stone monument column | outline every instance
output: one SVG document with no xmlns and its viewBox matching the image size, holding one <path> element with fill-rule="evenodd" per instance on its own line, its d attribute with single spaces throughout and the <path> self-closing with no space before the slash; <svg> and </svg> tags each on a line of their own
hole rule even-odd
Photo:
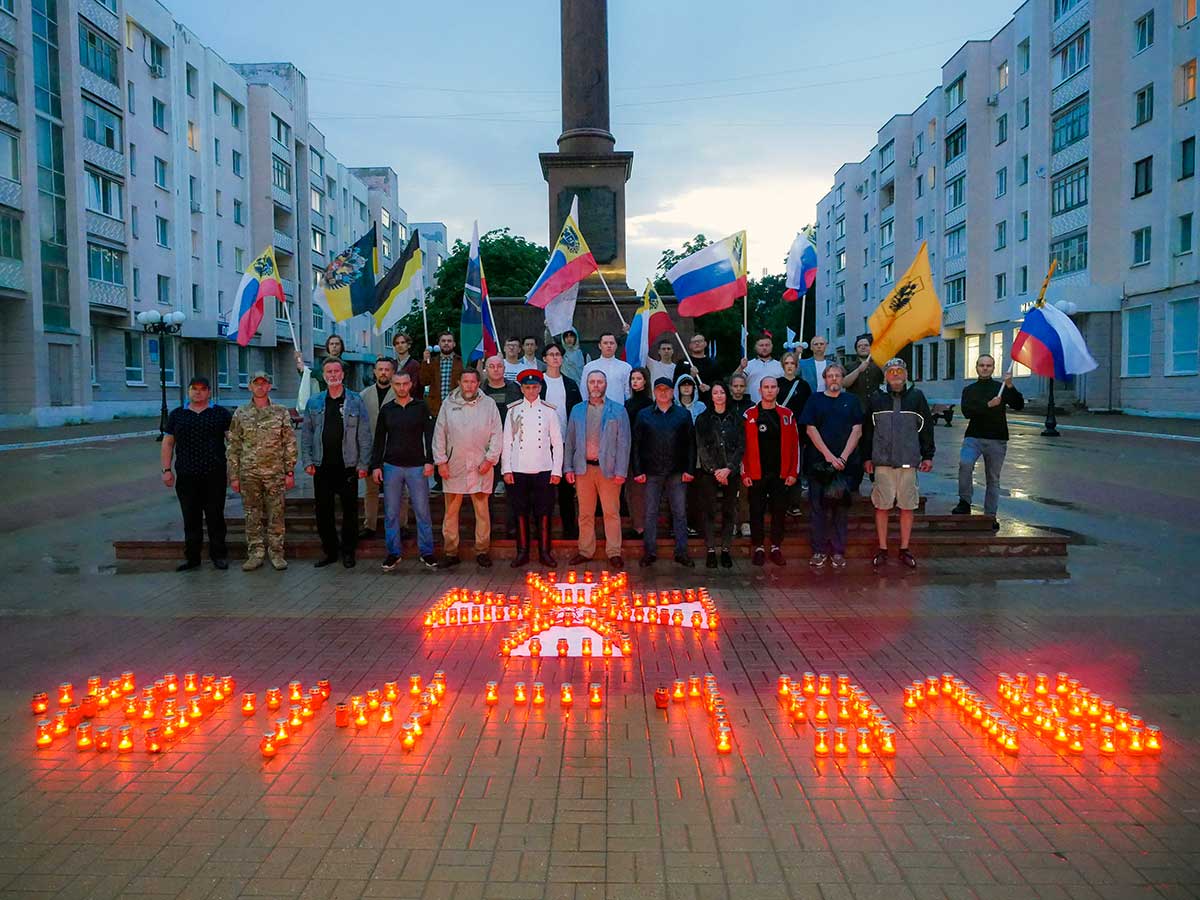
<svg viewBox="0 0 1200 900">
<path fill-rule="evenodd" d="M 575 195 L 579 198 L 580 227 L 613 293 L 628 296 L 625 248 L 625 185 L 631 174 L 633 154 L 629 151 L 614 151 L 615 138 L 610 131 L 608 65 L 607 0 L 561 0 L 562 132 L 558 139 L 558 151 L 539 154 L 543 175 L 549 185 L 549 245 L 553 246 Z M 583 305 L 597 298 L 609 302 L 598 280 L 582 285 L 579 300 Z"/>
</svg>

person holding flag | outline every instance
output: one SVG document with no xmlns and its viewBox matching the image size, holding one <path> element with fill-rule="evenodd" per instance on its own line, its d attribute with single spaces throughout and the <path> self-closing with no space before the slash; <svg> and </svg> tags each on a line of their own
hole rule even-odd
<svg viewBox="0 0 1200 900">
<path fill-rule="evenodd" d="M 625 347 L 625 360 L 631 368 L 646 366 L 655 378 L 666 377 L 674 383 L 676 374 L 674 362 L 656 373 L 654 364 L 662 361 L 661 345 L 668 336 L 674 335 L 678 341 L 676 328 L 652 283 L 647 280 L 642 303 L 635 312 L 629 327 Z M 611 375 L 609 385 L 611 390 Z"/>
<path fill-rule="evenodd" d="M 544 311 L 546 329 L 552 335 L 561 334 L 571 328 L 580 282 L 598 270 L 598 265 L 580 230 L 578 222 L 578 196 L 572 198 L 571 206 L 545 268 L 526 295 L 526 303 Z"/>
<path fill-rule="evenodd" d="M 468 364 L 483 360 L 500 353 L 497 330 L 494 323 L 480 251 L 478 224 L 477 220 L 474 225 L 469 252 L 467 271 L 464 287 L 460 325 L 460 336 Z M 438 404 L 450 392 L 448 390 L 438 400 Z M 436 416 L 437 409 L 431 405 L 431 409 Z"/>
<path fill-rule="evenodd" d="M 1024 397 L 1013 384 L 1011 371 L 1007 373 L 998 389 L 994 379 L 995 359 L 989 354 L 981 354 L 976 361 L 978 380 L 963 389 L 960 408 L 968 423 L 960 453 L 958 483 L 959 501 L 951 513 L 968 516 L 971 512 L 974 468 L 978 459 L 983 456 L 986 482 L 984 514 L 993 518 L 993 530 L 998 530 L 999 525 L 995 518 L 998 509 L 1000 476 L 1006 454 L 1009 436 L 1006 415 L 1006 407 L 1019 411 L 1024 408 Z"/>
<path fill-rule="evenodd" d="M 797 232 L 787 256 L 784 300 L 790 302 L 800 299 L 814 286 L 818 270 L 816 250 L 803 232 Z M 803 328 L 803 314 L 800 321 Z"/>
</svg>

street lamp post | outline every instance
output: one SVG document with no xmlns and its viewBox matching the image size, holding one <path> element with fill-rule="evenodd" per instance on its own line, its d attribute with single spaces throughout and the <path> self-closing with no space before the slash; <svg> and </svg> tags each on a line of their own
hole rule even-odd
<svg viewBox="0 0 1200 900">
<path fill-rule="evenodd" d="M 1060 433 L 1057 428 L 1057 420 L 1055 410 L 1055 380 L 1052 376 L 1049 380 L 1048 403 L 1044 429 L 1041 436 L 1050 437 L 1059 437 Z M 1054 304 L 1058 309 L 1068 316 L 1073 316 L 1079 307 L 1072 301 L 1062 300 Z"/>
<path fill-rule="evenodd" d="M 182 311 L 175 311 L 163 314 L 155 310 L 148 310 L 137 314 L 136 321 L 142 325 L 145 333 L 159 336 L 159 348 L 161 405 L 158 441 L 162 442 L 166 430 L 168 415 L 166 392 L 165 353 L 164 336 L 179 333 L 186 316 Z"/>
</svg>

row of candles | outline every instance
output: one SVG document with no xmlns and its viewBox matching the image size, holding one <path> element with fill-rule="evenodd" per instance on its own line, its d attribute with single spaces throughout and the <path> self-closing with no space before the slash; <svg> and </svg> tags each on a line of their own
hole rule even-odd
<svg viewBox="0 0 1200 900">
<path fill-rule="evenodd" d="M 534 620 L 515 629 L 501 639 L 499 650 L 501 656 L 506 657 L 527 642 L 530 657 L 536 659 L 543 656 L 542 640 L 536 636 L 554 626 L 547 620 Z M 619 655 L 628 656 L 632 651 L 632 640 L 630 634 L 619 629 L 607 622 L 585 620 L 582 624 L 600 635 L 599 655 L 606 660 L 616 655 L 615 649 L 619 648 Z M 581 657 L 590 658 L 595 654 L 593 639 L 589 636 L 581 639 Z M 556 640 L 555 655 L 565 659 L 569 654 L 570 648 L 568 639 L 563 637 Z M 564 623 L 569 627 L 575 624 L 572 620 Z"/>
<path fill-rule="evenodd" d="M 376 717 L 380 729 L 391 727 L 398 717 L 396 706 L 401 697 L 400 681 L 385 682 L 382 689 L 374 687 L 361 694 L 351 695 L 346 702 L 338 703 L 335 708 L 335 727 L 346 728 L 353 724 L 356 732 L 366 728 Z M 447 687 L 445 672 L 439 669 L 435 671 L 429 683 L 425 684 L 420 674 L 410 674 L 406 693 L 414 703 L 406 717 L 401 721 L 399 738 L 403 751 L 410 752 L 415 748 L 417 740 L 432 723 L 433 712 L 444 700 Z"/>
<path fill-rule="evenodd" d="M 288 715 L 275 718 L 274 729 L 264 732 L 259 744 L 260 751 L 264 759 L 272 759 L 277 755 L 279 748 L 288 745 L 293 739 L 324 705 L 332 694 L 331 680 L 321 679 L 306 691 L 300 680 L 291 680 L 288 684 L 286 695 Z M 278 687 L 270 687 L 265 694 L 264 703 L 268 712 L 278 712 L 284 705 L 284 691 Z M 241 712 L 244 717 L 253 717 L 257 711 L 257 695 L 251 691 L 242 694 Z"/>
<path fill-rule="evenodd" d="M 1102 755 L 1111 756 L 1121 751 L 1131 756 L 1154 755 L 1161 752 L 1164 740 L 1158 725 L 1146 725 L 1143 718 L 1092 691 L 1066 672 L 1057 672 L 1052 687 L 1048 673 L 1035 673 L 1031 689 L 1029 674 L 1020 671 L 1013 676 L 1003 672 L 997 676 L 998 695 L 1010 713 L 1044 738 L 1077 754 L 1083 752 L 1084 724 L 1089 734 L 1094 732 L 1098 749 Z"/>
<path fill-rule="evenodd" d="M 546 705 L 547 697 L 544 683 L 540 681 L 532 682 L 531 688 L 527 688 L 526 683 L 522 681 L 516 681 L 513 686 L 513 705 L 518 706 L 529 704 L 536 708 Z M 601 682 L 591 682 L 587 688 L 588 705 L 594 709 L 603 706 L 603 691 Z M 575 690 L 572 683 L 567 682 L 560 685 L 559 694 L 559 703 L 562 708 L 569 709 L 574 705 Z M 496 705 L 499 701 L 499 685 L 497 681 L 487 681 L 485 689 L 485 704 L 489 706 Z"/>
<path fill-rule="evenodd" d="M 732 750 L 733 732 L 723 698 L 716 681 L 715 675 L 707 672 L 704 676 L 692 675 L 685 681 L 677 678 L 670 689 L 665 685 L 658 686 L 655 691 L 655 704 L 658 709 L 667 709 L 672 701 L 685 704 L 689 701 L 702 701 L 706 712 L 709 718 L 710 728 L 715 741 L 716 751 L 720 754 L 729 754 Z"/>
<path fill-rule="evenodd" d="M 960 708 L 968 721 L 977 727 L 1007 755 L 1018 756 L 1020 746 L 1018 724 L 991 705 L 962 679 L 949 672 L 944 672 L 941 676 L 929 675 L 924 681 L 915 680 L 904 689 L 903 707 L 909 711 L 920 709 L 923 705 L 935 703 L 939 697 L 944 697 Z M 1073 752 L 1082 752 L 1082 742 L 1076 746 L 1073 742 L 1070 748 Z"/>
<path fill-rule="evenodd" d="M 794 722 L 800 725 L 811 720 L 814 724 L 814 754 L 818 757 L 849 756 L 852 743 L 856 757 L 865 758 L 877 753 L 882 758 L 895 757 L 897 748 L 896 730 L 883 711 L 859 685 L 851 683 L 849 674 L 830 675 L 805 672 L 798 681 L 786 674 L 778 675 L 777 696 Z"/>
</svg>

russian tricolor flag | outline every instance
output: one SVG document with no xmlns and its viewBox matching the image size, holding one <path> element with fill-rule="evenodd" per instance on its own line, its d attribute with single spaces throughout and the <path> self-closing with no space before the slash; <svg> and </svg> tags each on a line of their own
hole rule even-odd
<svg viewBox="0 0 1200 900">
<path fill-rule="evenodd" d="M 253 260 L 245 271 L 237 292 L 235 306 L 237 329 L 235 340 L 241 346 L 247 346 L 257 331 L 265 313 L 265 299 L 272 296 L 281 303 L 286 302 L 275 259 L 273 247 L 268 247 L 260 256 Z"/>
<path fill-rule="evenodd" d="M 680 315 L 695 317 L 728 308 L 740 297 L 746 296 L 747 290 L 746 232 L 742 231 L 702 249 L 675 264 L 666 274 L 678 301 Z"/>
<path fill-rule="evenodd" d="M 818 265 L 815 248 L 803 233 L 798 233 L 788 253 L 786 268 L 786 290 L 782 297 L 786 301 L 795 301 L 804 295 L 815 283 Z"/>
<path fill-rule="evenodd" d="M 599 269 L 578 225 L 578 198 L 574 196 L 570 210 L 545 268 L 526 296 L 526 303 L 544 310 L 548 332 L 559 334 L 571 327 L 579 283 Z"/>
<path fill-rule="evenodd" d="M 634 368 L 645 365 L 652 357 L 650 350 L 657 345 L 659 336 L 677 331 L 654 286 L 648 282 L 643 295 L 643 303 L 634 314 L 625 343 L 625 360 Z"/>
<path fill-rule="evenodd" d="M 1098 364 L 1091 355 L 1084 339 L 1070 318 L 1062 311 L 1051 305 L 1034 306 L 1027 312 L 1020 330 L 1013 342 L 1011 353 L 1012 360 L 1023 364 L 1036 374 L 1058 380 L 1067 380 L 1071 376 L 1088 372 L 1097 368 Z"/>
</svg>

